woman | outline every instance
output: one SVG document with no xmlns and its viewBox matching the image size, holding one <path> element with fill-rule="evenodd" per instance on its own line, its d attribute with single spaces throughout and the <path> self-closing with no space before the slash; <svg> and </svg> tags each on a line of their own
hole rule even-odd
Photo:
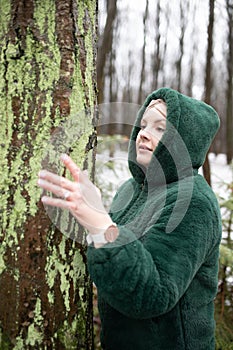
<svg viewBox="0 0 233 350">
<path fill-rule="evenodd" d="M 214 350 L 214 335 L 215 331 L 214 312 L 214 299 L 217 291 L 219 246 L 221 238 L 221 220 L 219 208 L 215 195 L 202 176 L 198 174 L 198 170 L 202 165 L 210 145 L 219 127 L 219 118 L 214 109 L 203 102 L 190 98 L 172 89 L 161 88 L 148 96 L 137 117 L 131 136 L 129 148 L 129 167 L 133 177 L 122 185 L 115 197 L 109 214 L 104 210 L 98 190 L 88 179 L 86 174 L 79 170 L 68 156 L 63 156 L 62 160 L 73 176 L 74 182 L 64 179 L 45 171 L 40 172 L 39 185 L 63 198 L 42 197 L 42 201 L 47 204 L 69 209 L 77 219 L 89 232 L 88 263 L 90 274 L 98 289 L 98 301 L 102 325 L 101 342 L 104 350 Z"/>
</svg>

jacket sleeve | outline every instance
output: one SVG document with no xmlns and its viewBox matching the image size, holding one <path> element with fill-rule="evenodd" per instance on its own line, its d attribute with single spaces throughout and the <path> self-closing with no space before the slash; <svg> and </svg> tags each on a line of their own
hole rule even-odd
<svg viewBox="0 0 233 350">
<path fill-rule="evenodd" d="M 88 266 L 91 277 L 104 299 L 115 309 L 129 317 L 139 319 L 155 317 L 165 313 L 172 309 L 185 292 L 199 269 L 214 249 L 217 251 L 219 240 L 216 233 L 217 229 L 215 220 L 218 216 L 208 199 L 202 196 L 202 198 L 192 202 L 184 218 L 177 228 L 170 233 L 165 233 L 164 224 L 168 220 L 166 212 L 161 217 L 145 234 L 143 241 L 137 239 L 132 231 L 123 226 L 119 227 L 119 236 L 115 242 L 98 249 L 88 247 Z M 215 282 L 217 276 L 213 276 Z M 206 280 L 210 279 L 209 275 Z"/>
</svg>

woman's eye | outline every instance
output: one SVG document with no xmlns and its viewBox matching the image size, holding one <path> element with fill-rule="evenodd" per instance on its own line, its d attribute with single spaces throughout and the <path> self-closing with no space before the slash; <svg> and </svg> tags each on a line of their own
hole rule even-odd
<svg viewBox="0 0 233 350">
<path fill-rule="evenodd" d="M 143 130 L 147 127 L 145 125 L 141 125 L 140 128 L 142 130 Z"/>
<path fill-rule="evenodd" d="M 161 127 L 157 127 L 156 130 L 161 133 L 164 133 L 165 132 L 165 128 Z"/>
</svg>

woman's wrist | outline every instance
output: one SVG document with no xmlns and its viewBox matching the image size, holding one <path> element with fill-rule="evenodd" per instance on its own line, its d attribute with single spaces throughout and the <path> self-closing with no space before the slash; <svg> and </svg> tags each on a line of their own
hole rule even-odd
<svg viewBox="0 0 233 350">
<path fill-rule="evenodd" d="M 89 233 L 87 237 L 87 243 L 89 244 L 94 243 L 94 246 L 97 248 L 101 247 L 106 244 L 114 242 L 117 238 L 119 234 L 119 231 L 117 226 L 114 222 L 110 222 L 112 223 L 106 227 L 102 232 L 96 233 L 95 234 Z"/>
<path fill-rule="evenodd" d="M 108 227 L 113 224 L 113 222 L 111 218 L 108 214 L 109 213 L 101 214 L 97 213 L 97 215 L 94 214 L 94 215 L 91 221 L 97 223 L 95 224 L 90 225 L 90 222 L 86 227 L 88 231 L 90 235 L 97 235 L 102 233 L 105 232 Z"/>
</svg>

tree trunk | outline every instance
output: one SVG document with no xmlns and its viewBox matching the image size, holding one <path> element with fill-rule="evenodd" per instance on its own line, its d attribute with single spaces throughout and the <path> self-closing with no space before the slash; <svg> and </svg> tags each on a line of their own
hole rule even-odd
<svg viewBox="0 0 233 350">
<path fill-rule="evenodd" d="M 1 97 L 0 112 L 1 153 L 0 160 L 1 195 L 0 238 L 0 349 L 86 349 L 93 349 L 92 310 L 92 289 L 86 266 L 85 245 L 80 243 L 83 236 L 82 229 L 65 213 L 59 212 L 56 221 L 50 219 L 40 200 L 40 191 L 36 184 L 38 172 L 43 165 L 59 172 L 64 171 L 59 164 L 59 153 L 73 150 L 72 157 L 81 165 L 88 166 L 87 158 L 95 142 L 95 134 L 93 128 L 93 116 L 78 112 L 85 109 L 92 109 L 96 101 L 95 75 L 96 1 L 81 2 L 76 0 L 45 0 L 41 1 L 29 0 L 0 1 L 0 12 L 1 16 L 0 31 L 1 44 L 0 51 L 0 93 Z M 73 146 L 70 134 L 62 140 L 63 134 L 67 132 L 67 126 L 63 129 L 58 125 L 70 123 L 68 118 L 76 112 L 76 135 L 82 135 Z M 71 227 L 76 227 L 80 236 L 79 242 L 75 239 L 66 239 L 69 232 L 73 233 Z M 89 161 L 89 169 L 93 172 L 93 162 Z"/>
<path fill-rule="evenodd" d="M 188 70 L 186 87 L 187 95 L 191 97 L 193 96 L 194 75 L 195 73 L 195 62 L 197 55 L 198 49 L 197 45 L 196 30 L 195 26 L 194 26 L 191 33 L 192 43 L 190 43 L 190 60 L 188 64 Z M 196 18 L 196 13 L 198 5 L 196 2 L 192 11 L 192 17 L 195 18 Z"/>
<path fill-rule="evenodd" d="M 181 1 L 180 4 L 180 11 L 179 9 L 180 15 L 180 28 L 179 47 L 179 55 L 176 62 L 177 80 L 177 89 L 178 91 L 182 91 L 182 79 L 183 73 L 182 66 L 182 62 L 184 54 L 184 41 L 186 30 L 188 23 L 188 16 L 190 8 L 190 4 L 189 1 Z"/>
<path fill-rule="evenodd" d="M 214 14 L 215 0 L 209 0 L 209 15 L 208 34 L 208 38 L 207 53 L 206 62 L 205 83 L 205 95 L 204 99 L 207 104 L 211 104 L 211 98 L 212 80 L 212 76 L 211 71 L 212 67 L 213 47 L 213 38 L 214 18 Z M 205 178 L 209 184 L 210 185 L 211 185 L 211 181 L 210 166 L 208 156 L 208 151 L 205 161 L 203 165 L 203 173 Z"/>
<path fill-rule="evenodd" d="M 146 59 L 146 41 L 147 31 L 146 24 L 148 19 L 149 1 L 150 0 L 146 0 L 146 6 L 145 11 L 143 17 L 144 36 L 142 51 L 142 64 L 141 68 L 140 81 L 138 95 L 137 101 L 138 105 L 140 105 L 144 99 L 143 92 L 143 84 L 144 86 L 146 71 L 145 73 Z"/>
<path fill-rule="evenodd" d="M 228 74 L 227 87 L 226 97 L 227 103 L 226 118 L 227 116 L 226 129 L 226 133 L 227 163 L 229 164 L 232 162 L 233 158 L 233 80 L 232 82 L 233 76 L 233 1 L 231 0 L 227 0 L 227 4 L 228 26 L 228 44 L 229 48 L 228 51 L 227 70 Z"/>
<path fill-rule="evenodd" d="M 106 63 L 108 54 L 111 52 L 112 48 L 113 38 L 113 34 L 114 22 L 117 15 L 117 0 L 108 0 L 107 3 L 107 17 L 105 26 L 104 31 L 102 35 L 99 40 L 98 48 L 97 65 L 97 76 L 98 98 L 98 103 L 103 103 L 104 99 L 104 87 L 105 79 L 104 70 Z"/>
<path fill-rule="evenodd" d="M 156 17 L 155 21 L 156 25 L 156 34 L 155 41 L 156 45 L 155 46 L 155 50 L 153 60 L 152 69 L 153 79 L 152 90 L 154 90 L 158 89 L 159 82 L 158 77 L 159 79 L 159 75 L 161 63 L 161 35 L 160 30 L 161 12 L 160 1 L 157 1 L 156 12 Z"/>
</svg>

